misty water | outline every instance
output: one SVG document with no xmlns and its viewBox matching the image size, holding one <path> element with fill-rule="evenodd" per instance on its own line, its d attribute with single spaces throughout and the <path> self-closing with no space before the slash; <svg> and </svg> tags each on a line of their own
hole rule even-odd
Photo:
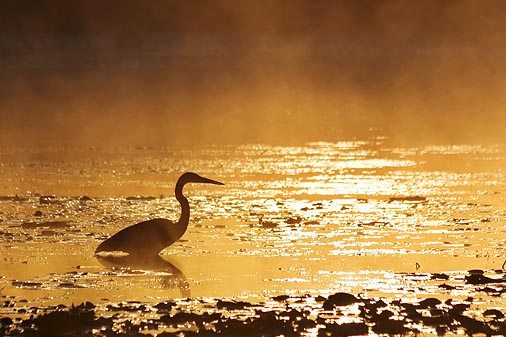
<svg viewBox="0 0 506 337">
<path fill-rule="evenodd" d="M 189 149 L 174 148 L 0 147 L 0 295 L 6 304 L 0 310 L 1 315 L 23 315 L 34 307 L 38 308 L 89 301 L 97 305 L 134 301 L 147 304 L 186 298 L 242 300 L 257 304 L 278 295 L 299 296 L 328 296 L 337 292 L 346 292 L 368 298 L 414 300 L 428 298 L 464 300 L 472 298 L 471 312 L 479 316 L 482 309 L 506 309 L 504 302 L 506 264 L 506 147 L 498 145 L 459 145 L 400 147 L 389 146 L 382 138 L 365 141 L 345 141 L 334 143 L 312 143 L 294 147 L 261 145 L 217 146 Z M 134 265 L 98 260 L 93 253 L 99 243 L 122 228 L 147 219 L 162 217 L 176 221 L 179 217 L 179 205 L 173 194 L 175 180 L 186 170 L 223 182 L 225 186 L 198 184 L 187 185 L 184 190 L 191 204 L 190 226 L 182 239 L 162 252 L 162 259 Z M 470 270 L 501 281 L 482 286 L 466 282 Z"/>
</svg>

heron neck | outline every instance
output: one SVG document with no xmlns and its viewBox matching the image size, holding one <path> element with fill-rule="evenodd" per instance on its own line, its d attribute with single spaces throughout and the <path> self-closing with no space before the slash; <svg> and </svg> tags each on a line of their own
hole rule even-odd
<svg viewBox="0 0 506 337">
<path fill-rule="evenodd" d="M 178 223 L 186 228 L 188 226 L 190 214 L 190 210 L 189 203 L 187 199 L 183 194 L 183 189 L 184 183 L 180 183 L 179 180 L 176 185 L 175 192 L 176 199 L 180 202 L 181 208 L 181 215 Z"/>
</svg>

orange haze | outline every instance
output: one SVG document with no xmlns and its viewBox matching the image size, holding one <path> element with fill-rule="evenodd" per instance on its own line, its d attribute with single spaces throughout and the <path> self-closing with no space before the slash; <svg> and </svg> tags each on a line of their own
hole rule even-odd
<svg viewBox="0 0 506 337">
<path fill-rule="evenodd" d="M 0 145 L 13 143 L 166 145 L 179 144 L 264 142 L 289 144 L 318 140 L 383 136 L 403 142 L 504 142 L 506 71 L 506 1 L 393 1 L 237 1 L 229 0 L 200 2 L 186 1 L 24 1 L 5 0 L 0 5 Z"/>
</svg>

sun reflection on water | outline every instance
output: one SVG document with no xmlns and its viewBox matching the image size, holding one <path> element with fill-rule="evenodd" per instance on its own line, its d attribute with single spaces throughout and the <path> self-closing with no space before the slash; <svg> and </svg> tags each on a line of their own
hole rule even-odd
<svg viewBox="0 0 506 337">
<path fill-rule="evenodd" d="M 430 273 L 448 272 L 454 285 L 461 282 L 466 269 L 500 269 L 506 257 L 506 212 L 504 200 L 506 173 L 506 148 L 496 146 L 454 146 L 407 148 L 389 148 L 375 140 L 330 143 L 318 142 L 296 147 L 259 145 L 212 147 L 191 151 L 168 149 L 119 149 L 115 151 L 99 151 L 95 149 L 51 149 L 41 161 L 17 156 L 5 149 L 0 149 L 0 191 L 0 237 L 2 241 L 0 290 L 18 297 L 41 298 L 66 291 L 73 296 L 115 297 L 121 299 L 123 287 L 130 287 L 133 299 L 163 298 L 168 290 L 160 281 L 155 288 L 151 281 L 167 276 L 154 273 L 108 272 L 94 260 L 93 250 L 100 241 L 124 227 L 149 218 L 160 217 L 178 220 L 179 206 L 172 193 L 178 175 L 189 168 L 211 178 L 225 182 L 224 188 L 193 185 L 184 188 L 192 209 L 190 226 L 183 239 L 163 252 L 164 258 L 173 258 L 187 278 L 193 296 L 268 296 L 278 294 L 329 294 L 336 291 L 350 291 L 393 296 L 417 296 L 424 281 L 425 292 L 435 296 L 452 297 L 456 291 L 437 288 L 441 283 L 430 279 Z M 59 284 L 75 284 L 74 288 L 62 289 Z M 418 273 L 416 277 L 401 273 Z"/>
</svg>

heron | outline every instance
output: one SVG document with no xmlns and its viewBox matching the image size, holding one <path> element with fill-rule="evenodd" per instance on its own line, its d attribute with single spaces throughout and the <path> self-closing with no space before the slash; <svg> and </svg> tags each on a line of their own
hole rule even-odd
<svg viewBox="0 0 506 337">
<path fill-rule="evenodd" d="M 127 253 L 131 256 L 145 257 L 156 256 L 165 248 L 171 245 L 184 235 L 188 227 L 190 214 L 190 208 L 188 200 L 183 194 L 183 187 L 188 183 L 205 183 L 219 185 L 224 185 L 223 183 L 200 176 L 192 172 L 186 172 L 180 176 L 176 184 L 175 191 L 175 195 L 181 206 L 181 214 L 179 220 L 175 223 L 167 219 L 157 218 L 141 222 L 123 229 L 101 243 L 96 249 L 95 254 L 103 252 L 120 252 Z"/>
</svg>

